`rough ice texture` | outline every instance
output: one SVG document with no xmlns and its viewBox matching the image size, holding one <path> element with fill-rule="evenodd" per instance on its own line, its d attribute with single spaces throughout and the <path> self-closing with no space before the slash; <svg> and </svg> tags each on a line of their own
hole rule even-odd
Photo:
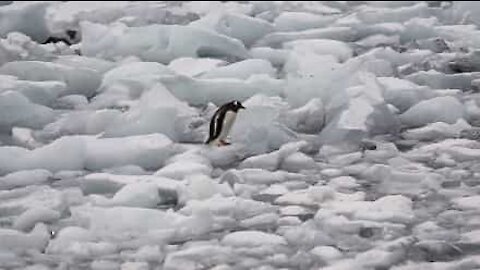
<svg viewBox="0 0 480 270">
<path fill-rule="evenodd" d="M 87 56 L 94 56 L 106 59 L 115 59 L 119 57 L 124 57 L 132 55 L 136 55 L 146 61 L 155 61 L 163 63 L 168 63 L 174 59 L 180 57 L 226 57 L 247 58 L 247 52 L 243 44 L 239 41 L 216 33 L 191 26 L 171 25 L 153 25 L 141 27 L 126 27 L 125 25 L 119 24 L 110 27 L 98 24 L 84 22 L 81 24 L 82 40 L 82 52 Z"/>
</svg>

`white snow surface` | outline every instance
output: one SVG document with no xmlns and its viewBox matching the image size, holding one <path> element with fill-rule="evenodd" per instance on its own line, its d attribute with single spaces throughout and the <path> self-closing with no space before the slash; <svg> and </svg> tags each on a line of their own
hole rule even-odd
<svg viewBox="0 0 480 270">
<path fill-rule="evenodd" d="M 0 269 L 193 270 L 370 269 L 479 269 L 480 179 L 480 6 L 479 2 L 445 1 L 116 1 L 105 2 L 69 1 L 0 1 Z M 243 104 L 224 146 L 206 146 L 212 116 L 220 106 L 235 99 Z M 48 38 L 63 38 L 67 41 L 46 42 Z"/>
</svg>

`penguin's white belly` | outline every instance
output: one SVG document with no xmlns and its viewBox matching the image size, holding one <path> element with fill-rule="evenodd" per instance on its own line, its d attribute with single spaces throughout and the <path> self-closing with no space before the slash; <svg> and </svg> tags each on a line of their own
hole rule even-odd
<svg viewBox="0 0 480 270">
<path fill-rule="evenodd" d="M 225 115 L 221 132 L 218 138 L 218 140 L 225 140 L 227 137 L 236 119 L 237 113 L 231 111 L 227 111 Z"/>
</svg>

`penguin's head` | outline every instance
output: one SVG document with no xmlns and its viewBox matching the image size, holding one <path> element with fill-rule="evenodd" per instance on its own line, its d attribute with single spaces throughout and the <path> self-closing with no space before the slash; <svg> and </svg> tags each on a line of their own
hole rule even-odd
<svg viewBox="0 0 480 270">
<path fill-rule="evenodd" d="M 237 112 L 241 109 L 245 109 L 245 107 L 241 104 L 242 103 L 236 100 L 233 101 L 227 104 L 227 108 L 232 111 Z"/>
</svg>

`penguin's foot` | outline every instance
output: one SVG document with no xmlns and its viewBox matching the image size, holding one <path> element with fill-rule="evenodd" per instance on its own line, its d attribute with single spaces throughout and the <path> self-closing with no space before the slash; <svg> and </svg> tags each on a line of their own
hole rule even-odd
<svg viewBox="0 0 480 270">
<path fill-rule="evenodd" d="M 220 140 L 220 145 L 223 146 L 229 145 L 232 144 L 223 140 Z"/>
</svg>

